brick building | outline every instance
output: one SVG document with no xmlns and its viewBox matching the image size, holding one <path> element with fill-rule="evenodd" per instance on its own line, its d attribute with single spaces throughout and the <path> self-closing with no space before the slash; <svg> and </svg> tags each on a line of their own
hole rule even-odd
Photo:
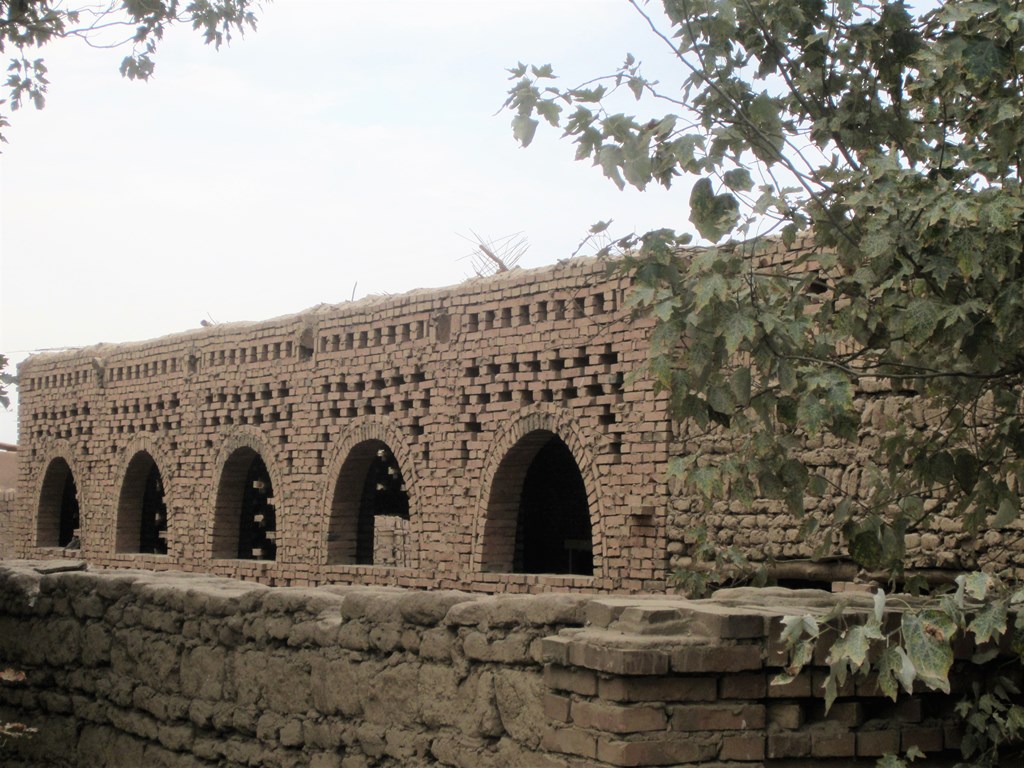
<svg viewBox="0 0 1024 768">
<path fill-rule="evenodd" d="M 20 488 L 8 527 L 17 555 L 34 557 L 75 556 L 100 566 L 198 570 L 280 584 L 350 582 L 510 591 L 568 588 L 635 591 L 663 587 L 667 569 L 665 467 L 672 428 L 650 384 L 630 376 L 646 362 L 649 324 L 631 319 L 624 300 L 629 281 L 596 259 L 577 259 L 539 270 L 516 271 L 451 287 L 326 306 L 262 322 L 219 325 L 141 343 L 108 345 L 34 356 L 20 366 Z"/>
</svg>

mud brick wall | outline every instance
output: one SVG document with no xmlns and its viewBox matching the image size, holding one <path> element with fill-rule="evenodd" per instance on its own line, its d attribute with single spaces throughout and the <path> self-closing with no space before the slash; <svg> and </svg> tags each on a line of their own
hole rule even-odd
<svg viewBox="0 0 1024 768">
<path fill-rule="evenodd" d="M 0 555 L 82 558 L 98 566 L 203 571 L 279 585 L 354 583 L 509 592 L 568 590 L 631 592 L 662 591 L 671 572 L 693 566 L 694 528 L 706 525 L 716 543 L 736 546 L 754 560 L 807 559 L 822 542 L 804 533 L 780 500 L 757 499 L 752 507 L 726 500 L 707 510 L 700 500 L 664 480 L 668 457 L 705 451 L 710 462 L 735 450 L 728 438 L 668 421 L 663 399 L 643 376 L 651 322 L 631 317 L 626 304 L 630 281 L 601 261 L 577 258 L 545 269 L 509 273 L 448 288 L 322 307 L 267 321 L 216 326 L 142 343 L 110 345 L 32 357 L 20 367 L 20 470 L 18 499 L 0 504 Z M 520 494 L 539 440 L 552 435 L 565 443 L 579 481 L 586 501 L 594 575 L 526 573 L 515 564 Z M 930 417 L 923 405 L 882 381 L 863 381 L 855 399 L 862 415 L 859 445 L 851 447 L 827 435 L 806 438 L 803 459 L 830 481 L 833 495 L 806 501 L 813 507 L 866 497 L 865 465 L 897 414 L 923 426 Z M 958 520 L 938 514 L 929 528 L 907 535 L 910 566 L 951 569 L 1024 566 L 1024 523 L 988 530 L 978 541 L 963 533 Z M 233 549 L 240 520 L 228 486 L 242 487 L 248 465 L 239 455 L 263 460 L 277 524 L 270 541 L 273 560 L 239 559 Z M 408 496 L 408 514 L 377 516 L 369 553 L 359 565 L 357 523 L 367 465 L 381 447 L 392 453 Z M 146 477 L 136 470 L 141 457 L 160 470 L 166 506 L 165 552 L 132 552 Z M 59 537 L 56 520 L 61 476 L 55 466 L 74 476 L 80 509 L 80 527 Z M 774 241 L 752 255 L 762 268 L 793 260 L 804 252 Z"/>
<path fill-rule="evenodd" d="M 17 496 L 15 490 L 0 490 L 0 560 L 14 555 L 15 550 L 15 533 L 14 524 Z"/>
<path fill-rule="evenodd" d="M 846 550 L 841 541 L 828 538 L 834 531 L 826 526 L 808 535 L 803 529 L 804 520 L 791 515 L 784 500 L 757 497 L 750 506 L 738 500 L 717 501 L 709 509 L 701 498 L 684 490 L 682 483 L 671 482 L 667 537 L 669 552 L 669 571 L 706 568 L 694 556 L 696 527 L 706 528 L 712 542 L 725 547 L 735 547 L 754 562 L 772 561 L 781 563 L 819 558 L 845 559 Z M 873 505 L 868 469 L 882 441 L 898 422 L 919 430 L 930 429 L 944 417 L 907 389 L 907 383 L 863 376 L 856 384 L 853 405 L 861 417 L 856 445 L 827 434 L 803 435 L 800 458 L 809 471 L 824 476 L 829 490 L 820 497 L 804 497 L 807 517 L 832 511 L 844 498 Z M 961 513 L 943 509 L 936 498 L 924 498 L 923 509 L 932 516 L 905 537 L 908 569 L 940 569 L 953 574 L 966 570 L 1009 570 L 1024 578 L 1024 518 L 998 528 L 991 518 L 978 535 L 965 531 Z M 705 430 L 692 423 L 675 424 L 672 453 L 683 456 L 703 451 L 702 467 L 711 465 L 735 453 L 736 439 L 715 428 Z M 758 270 L 770 270 L 774 268 L 819 270 L 811 242 L 799 240 L 788 250 L 778 242 L 741 244 Z M 855 568 L 827 577 L 828 569 L 820 569 L 806 581 L 830 582 L 854 578 Z M 818 299 L 828 301 L 828 293 L 821 293 Z"/>
<path fill-rule="evenodd" d="M 143 343 L 111 345 L 34 356 L 20 366 L 20 478 L 11 536 L 19 556 L 81 558 L 100 566 L 201 571 L 283 585 L 355 583 L 520 592 L 559 589 L 638 591 L 663 588 L 666 574 L 667 489 L 663 479 L 671 430 L 659 398 L 644 379 L 628 380 L 646 361 L 649 324 L 632 320 L 624 301 L 629 282 L 598 260 L 578 259 L 540 270 L 520 270 L 450 288 L 313 308 L 300 314 L 259 322 L 215 326 Z M 570 573 L 552 576 L 512 572 L 516 498 L 537 436 L 556 435 L 570 451 L 585 489 L 592 541 L 593 575 Z M 235 558 L 227 535 L 238 522 L 230 517 L 221 487 L 244 467 L 232 457 L 257 455 L 265 462 L 276 518 L 273 561 Z M 353 563 L 354 518 L 370 448 L 382 445 L 393 454 L 408 494 L 408 517 L 380 522 L 372 565 Z M 127 498 L 141 498 L 144 481 L 131 463 L 147 456 L 160 472 L 166 506 L 166 553 L 134 553 L 123 543 L 138 533 Z M 58 545 L 56 499 L 62 486 L 47 470 L 66 466 L 76 484 L 81 520 L 70 549 Z"/>
<path fill-rule="evenodd" d="M 724 547 L 734 546 L 755 562 L 803 560 L 846 552 L 840 541 L 828 541 L 825 527 L 810 536 L 801 531 L 804 520 L 792 515 L 783 500 L 758 498 L 749 507 L 738 501 L 717 501 L 708 509 L 702 499 L 671 484 L 667 533 L 670 569 L 699 567 L 692 557 L 695 527 L 705 526 L 713 540 Z M 855 406 L 860 413 L 859 441 L 855 446 L 826 433 L 803 438 L 802 459 L 809 470 L 825 476 L 830 490 L 820 497 L 804 497 L 807 516 L 831 512 L 843 499 L 872 503 L 867 466 L 875 456 L 876 450 L 895 419 L 909 418 L 916 427 L 924 430 L 930 419 L 922 401 L 895 389 L 886 381 L 862 380 L 855 395 Z M 941 509 L 938 499 L 924 499 L 924 509 L 934 516 L 905 537 L 908 568 L 941 569 L 954 573 L 969 570 L 1012 570 L 1019 576 L 1024 575 L 1024 521 L 1017 520 L 998 528 L 992 522 L 977 535 L 964 530 L 961 514 Z M 719 432 L 698 431 L 692 424 L 677 425 L 673 450 L 683 456 L 700 448 L 708 452 L 703 463 L 712 463 L 734 451 L 733 439 Z M 844 577 L 835 576 L 824 581 L 840 581 L 854 576 L 851 571 Z"/>
<path fill-rule="evenodd" d="M 44 564 L 24 562 L 0 566 L 0 664 L 25 671 L 25 682 L 0 683 L 0 717 L 39 728 L 39 736 L 14 743 L 3 759 L 8 768 L 78 765 L 93 768 L 168 768 L 235 767 L 396 768 L 402 766 L 525 768 L 609 768 L 613 766 L 873 766 L 878 755 L 918 745 L 933 766 L 953 763 L 959 736 L 949 713 L 954 697 L 918 696 L 892 703 L 868 679 L 848 685 L 826 717 L 821 696 L 822 667 L 818 665 L 784 687 L 769 684 L 784 660 L 773 642 L 781 613 L 828 612 L 835 598 L 822 592 L 728 590 L 711 600 L 571 595 L 494 595 L 381 587 L 280 588 L 200 574 L 64 571 L 80 565 L 64 559 Z"/>
</svg>

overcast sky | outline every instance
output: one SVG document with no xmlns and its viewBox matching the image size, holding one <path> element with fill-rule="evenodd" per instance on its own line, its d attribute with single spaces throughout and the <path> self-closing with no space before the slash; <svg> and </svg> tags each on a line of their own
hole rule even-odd
<svg viewBox="0 0 1024 768">
<path fill-rule="evenodd" d="M 573 146 L 541 128 L 534 146 L 523 151 L 511 138 L 510 115 L 498 112 L 508 87 L 506 68 L 518 62 L 552 63 L 567 85 L 610 71 L 631 51 L 654 73 L 672 74 L 670 57 L 626 0 L 417 0 L 281 0 L 262 9 L 258 31 L 217 52 L 184 29 L 169 35 L 159 50 L 155 77 L 148 84 L 125 81 L 116 71 L 123 52 L 97 51 L 70 40 L 43 49 L 52 83 L 46 108 L 15 113 L 0 162 L 0 350 L 15 362 L 38 350 L 149 338 L 197 327 L 201 321 L 258 320 L 359 296 L 457 283 L 469 275 L 470 232 L 494 239 L 521 231 L 531 246 L 519 264 L 539 267 L 570 255 L 593 222 L 613 218 L 617 235 L 664 226 L 687 227 L 687 189 L 620 192 L 588 163 L 573 162 Z M 0 412 L 0 442 L 16 440 L 16 415 Z"/>
</svg>

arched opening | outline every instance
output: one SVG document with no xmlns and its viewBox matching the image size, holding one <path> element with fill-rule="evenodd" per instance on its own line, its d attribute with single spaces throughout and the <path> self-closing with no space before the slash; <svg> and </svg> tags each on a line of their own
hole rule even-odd
<svg viewBox="0 0 1024 768">
<path fill-rule="evenodd" d="M 556 435 L 546 430 L 537 430 L 522 437 L 503 458 L 494 477 L 488 502 L 484 541 L 483 564 L 487 570 L 532 573 L 592 575 L 594 571 L 592 531 L 587 493 L 581 472 L 568 446 Z"/>
<path fill-rule="evenodd" d="M 128 465 L 119 498 L 116 540 L 116 551 L 151 554 L 167 554 L 167 526 L 168 518 L 164 495 L 163 479 L 154 459 L 147 451 L 138 451 Z"/>
<path fill-rule="evenodd" d="M 404 566 L 408 565 L 409 511 L 409 497 L 398 461 L 386 443 L 379 440 L 367 440 L 355 445 L 346 458 L 339 472 L 332 500 L 328 537 L 328 563 Z"/>
<path fill-rule="evenodd" d="M 40 494 L 37 523 L 37 546 L 80 548 L 80 513 L 77 489 L 72 470 L 65 459 L 57 457 L 51 461 L 45 473 Z"/>
<path fill-rule="evenodd" d="M 264 560 L 276 560 L 276 512 L 272 482 L 266 464 L 257 452 L 246 447 L 235 450 L 225 463 L 218 488 L 213 537 L 213 557 Z"/>
</svg>

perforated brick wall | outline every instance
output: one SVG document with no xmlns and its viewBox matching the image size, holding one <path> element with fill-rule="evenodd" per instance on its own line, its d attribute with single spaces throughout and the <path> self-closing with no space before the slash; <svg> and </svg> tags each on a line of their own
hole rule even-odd
<svg viewBox="0 0 1024 768">
<path fill-rule="evenodd" d="M 205 571 L 287 585 L 345 582 L 500 591 L 579 589 L 638 591 L 665 587 L 668 493 L 663 478 L 672 432 L 661 401 L 644 378 L 629 379 L 647 360 L 649 323 L 632 319 L 624 303 L 629 281 L 595 259 L 578 259 L 540 270 L 520 270 L 447 288 L 314 308 L 302 313 L 260 322 L 213 326 L 142 343 L 105 345 L 32 357 L 20 366 L 19 496 L 9 527 L 19 556 L 78 556 L 97 566 Z M 569 450 L 585 490 L 590 537 L 566 533 L 565 564 L 554 564 L 555 575 L 517 572 L 523 538 L 516 512 L 537 451 L 555 438 Z M 140 482 L 129 470 L 147 455 L 158 468 L 166 513 L 166 554 L 138 551 Z M 81 520 L 69 547 L 57 539 L 63 489 L 46 480 L 47 470 L 65 460 L 74 477 Z M 257 455 L 268 473 L 256 502 L 241 479 Z M 239 527 L 247 519 L 258 542 L 239 557 Z M 379 479 L 368 489 L 366 480 L 376 460 Z M 365 500 L 376 491 L 391 502 Z"/>
</svg>

